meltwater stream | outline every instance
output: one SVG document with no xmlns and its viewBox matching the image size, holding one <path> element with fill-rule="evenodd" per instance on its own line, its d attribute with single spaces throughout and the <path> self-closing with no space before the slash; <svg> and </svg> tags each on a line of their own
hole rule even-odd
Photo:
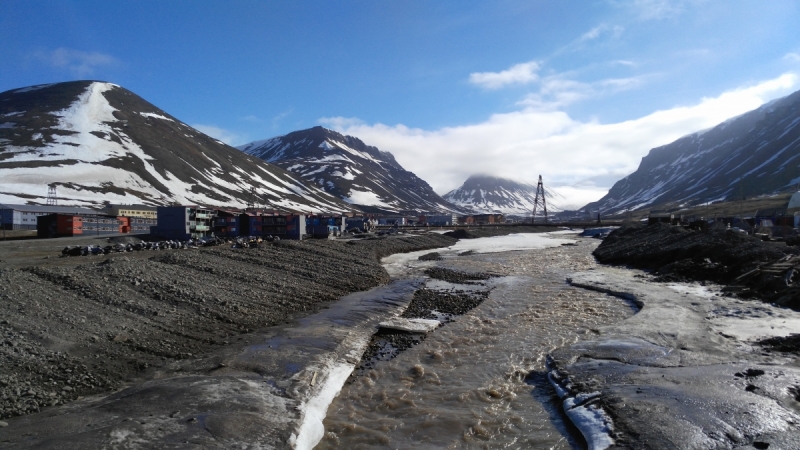
<svg viewBox="0 0 800 450">
<path fill-rule="evenodd" d="M 635 313 L 631 304 L 617 298 L 569 286 L 564 280 L 569 273 L 591 269 L 596 264 L 590 253 L 598 241 L 552 234 L 544 235 L 522 235 L 464 241 L 441 253 L 446 259 L 436 262 L 417 261 L 418 256 L 427 252 L 392 256 L 383 262 L 394 278 L 419 275 L 424 268 L 436 265 L 471 272 L 487 272 L 504 275 L 488 282 L 492 290 L 488 299 L 476 308 L 433 332 L 420 344 L 407 350 L 394 359 L 377 363 L 373 369 L 351 379 L 330 406 L 324 423 L 326 435 L 316 448 L 530 448 L 555 449 L 579 447 L 583 445 L 560 415 L 553 392 L 544 375 L 546 355 L 549 351 L 593 334 L 593 328 L 624 319 Z M 441 288 L 443 282 L 437 281 L 428 287 Z M 477 253 L 464 254 L 467 249 Z"/>
</svg>

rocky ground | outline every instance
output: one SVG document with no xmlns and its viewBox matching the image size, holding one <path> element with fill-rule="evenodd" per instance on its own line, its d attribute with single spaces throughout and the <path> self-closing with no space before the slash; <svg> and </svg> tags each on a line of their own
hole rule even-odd
<svg viewBox="0 0 800 450">
<path fill-rule="evenodd" d="M 465 290 L 454 287 L 448 290 L 423 288 L 415 291 L 412 300 L 400 316 L 407 319 L 430 319 L 439 320 L 443 326 L 478 306 L 487 298 L 489 293 L 486 288 Z M 365 374 L 381 361 L 389 360 L 397 356 L 402 352 L 424 341 L 428 334 L 416 333 L 389 329 L 381 329 L 373 335 L 361 360 L 348 381 L 352 383 L 355 378 Z M 424 271 L 429 277 L 453 283 L 462 283 L 475 280 L 485 280 L 491 278 L 493 274 L 481 273 L 471 273 L 445 268 L 435 267 Z"/>
<path fill-rule="evenodd" d="M 649 270 L 656 274 L 659 281 L 708 281 L 728 285 L 728 291 L 744 298 L 755 298 L 800 310 L 800 277 L 794 277 L 796 266 L 800 265 L 800 247 L 788 246 L 785 242 L 765 241 L 749 235 L 728 230 L 723 227 L 706 230 L 692 230 L 665 224 L 623 227 L 612 232 L 593 253 L 600 263 L 626 266 Z"/>
<path fill-rule="evenodd" d="M 651 448 L 666 449 L 702 448 L 717 449 L 800 449 L 800 368 L 792 347 L 798 338 L 785 335 L 800 325 L 800 313 L 787 308 L 722 295 L 719 286 L 660 282 L 651 276 L 613 267 L 602 267 L 595 270 L 574 274 L 571 280 L 573 285 L 629 298 L 643 306 L 639 313 L 621 323 L 598 328 L 594 336 L 551 352 L 548 362 L 551 380 L 558 385 L 566 413 L 590 441 L 627 449 Z"/>
<path fill-rule="evenodd" d="M 282 241 L 247 249 L 222 247 L 113 254 L 93 257 L 59 257 L 63 243 L 26 241 L 4 243 L 0 272 L 0 419 L 28 414 L 87 395 L 112 391 L 137 379 L 146 379 L 152 371 L 180 360 L 200 357 L 228 344 L 248 339 L 252 331 L 293 320 L 312 313 L 351 292 L 363 291 L 390 281 L 378 259 L 393 253 L 413 251 L 452 245 L 456 239 L 432 233 L 415 236 L 398 236 L 353 240 Z"/>
</svg>

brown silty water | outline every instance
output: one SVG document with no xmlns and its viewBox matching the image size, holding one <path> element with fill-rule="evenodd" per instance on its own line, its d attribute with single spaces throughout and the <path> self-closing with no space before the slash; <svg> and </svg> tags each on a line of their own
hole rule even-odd
<svg viewBox="0 0 800 450">
<path fill-rule="evenodd" d="M 488 299 L 476 308 L 432 333 L 420 344 L 402 353 L 394 359 L 377 363 L 373 369 L 353 378 L 331 405 L 324 423 L 326 434 L 316 449 L 346 448 L 529 448 L 554 449 L 579 448 L 585 445 L 560 413 L 558 400 L 545 377 L 545 358 L 551 350 L 593 335 L 597 327 L 625 319 L 636 312 L 629 302 L 603 294 L 572 287 L 564 281 L 570 273 L 592 269 L 596 264 L 590 252 L 598 245 L 596 240 L 578 239 L 578 245 L 545 249 L 456 256 L 434 264 L 471 272 L 491 272 L 505 275 L 488 282 L 492 289 Z"/>
</svg>

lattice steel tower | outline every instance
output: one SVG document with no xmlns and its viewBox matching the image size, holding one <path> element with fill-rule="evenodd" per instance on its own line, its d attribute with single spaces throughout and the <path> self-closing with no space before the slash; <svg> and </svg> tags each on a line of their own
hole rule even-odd
<svg viewBox="0 0 800 450">
<path fill-rule="evenodd" d="M 539 175 L 535 199 L 533 206 L 532 223 L 534 225 L 537 212 L 537 209 L 539 209 L 543 212 L 544 218 L 544 223 L 547 223 L 548 218 L 546 202 L 545 194 L 545 190 L 544 190 L 542 177 L 543 176 Z"/>
<path fill-rule="evenodd" d="M 47 206 L 57 206 L 56 188 L 55 184 L 52 184 L 48 186 Z"/>
</svg>

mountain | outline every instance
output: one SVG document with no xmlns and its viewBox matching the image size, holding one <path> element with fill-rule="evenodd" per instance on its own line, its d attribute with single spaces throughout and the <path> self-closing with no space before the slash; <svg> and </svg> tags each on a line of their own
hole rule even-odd
<svg viewBox="0 0 800 450">
<path fill-rule="evenodd" d="M 458 206 L 476 213 L 492 213 L 499 212 L 506 215 L 527 216 L 531 215 L 536 195 L 537 186 L 505 178 L 483 175 L 472 175 L 458 188 L 443 195 L 444 199 Z M 562 198 L 552 190 L 545 189 L 546 201 Z M 558 211 L 556 205 L 548 204 L 548 213 Z"/>
<path fill-rule="evenodd" d="M 721 200 L 733 200 L 748 196 L 767 195 L 795 190 L 800 180 L 800 90 L 786 97 L 770 102 L 757 109 L 724 122 L 710 129 L 690 134 L 664 146 L 652 149 L 635 172 L 616 183 L 604 198 L 583 207 L 584 212 L 600 210 L 604 213 L 620 213 L 626 210 L 685 207 Z"/>
<path fill-rule="evenodd" d="M 90 81 L 78 81 L 23 88 L 0 93 L 0 201 L 7 203 L 45 203 L 49 185 L 55 185 L 59 204 L 98 205 L 106 201 L 113 203 L 163 205 L 171 203 L 208 205 L 243 206 L 250 201 L 253 189 L 258 203 L 270 207 L 302 211 L 341 211 L 350 207 L 337 199 L 313 187 L 309 187 L 299 178 L 275 166 L 245 154 L 188 126 L 126 89 L 110 83 Z"/>
<path fill-rule="evenodd" d="M 251 143 L 237 147 L 244 152 L 279 166 L 299 176 L 329 193 L 365 211 L 378 212 L 421 211 L 447 211 L 460 212 L 458 208 L 448 203 L 432 190 L 428 183 L 406 170 L 397 162 L 392 154 L 367 145 L 357 138 L 348 136 L 320 126 L 293 132 L 286 135 Z"/>
</svg>

